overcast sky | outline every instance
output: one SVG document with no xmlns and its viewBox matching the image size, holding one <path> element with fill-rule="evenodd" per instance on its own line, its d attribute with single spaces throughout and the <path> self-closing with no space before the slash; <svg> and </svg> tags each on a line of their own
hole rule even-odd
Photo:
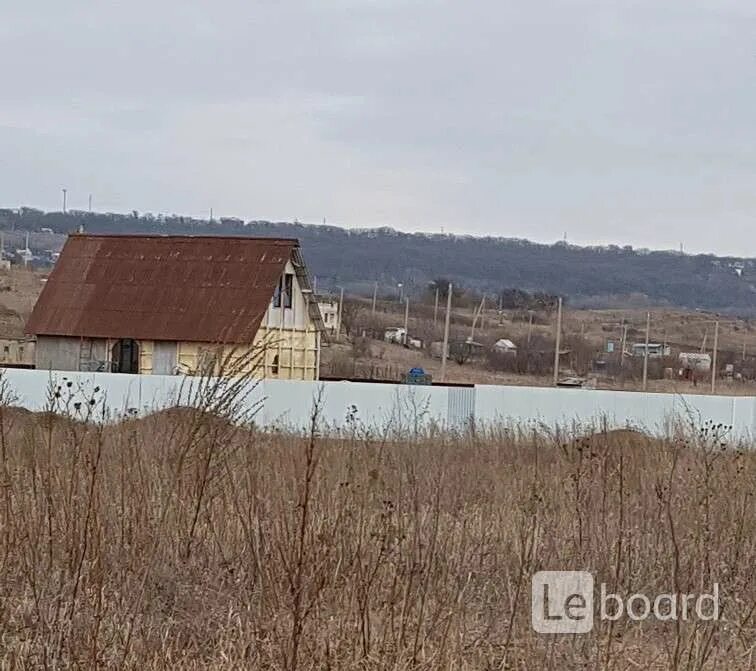
<svg viewBox="0 0 756 671">
<path fill-rule="evenodd" d="M 750 0 L 224 0 L 34 1 L 0 0 L 0 205 L 61 209 L 61 187 L 68 188 L 69 207 L 85 209 L 90 192 L 97 210 L 177 213 L 206 216 L 212 206 L 216 216 L 329 223 L 349 227 L 389 226 L 403 230 L 503 235 L 552 242 L 564 236 L 575 243 L 617 243 L 756 256 L 756 2 Z"/>
</svg>

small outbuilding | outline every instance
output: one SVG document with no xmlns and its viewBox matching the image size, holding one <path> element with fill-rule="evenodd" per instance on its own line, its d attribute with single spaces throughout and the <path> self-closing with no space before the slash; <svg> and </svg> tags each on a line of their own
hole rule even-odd
<svg viewBox="0 0 756 671">
<path fill-rule="evenodd" d="M 319 296 L 317 301 L 326 331 L 332 336 L 338 335 L 340 331 L 340 312 L 338 299 L 333 297 Z"/>
<path fill-rule="evenodd" d="M 517 354 L 517 347 L 512 341 L 508 339 L 503 338 L 498 340 L 497 340 L 493 347 L 496 352 L 507 354 Z"/>
<path fill-rule="evenodd" d="M 36 337 L 35 364 L 40 369 L 92 371 L 151 374 L 217 374 L 225 360 L 247 361 L 259 376 L 306 380 L 318 379 L 322 317 L 311 291 L 310 282 L 297 240 L 242 237 L 77 234 L 69 236 L 27 323 L 26 332 Z"/>
</svg>

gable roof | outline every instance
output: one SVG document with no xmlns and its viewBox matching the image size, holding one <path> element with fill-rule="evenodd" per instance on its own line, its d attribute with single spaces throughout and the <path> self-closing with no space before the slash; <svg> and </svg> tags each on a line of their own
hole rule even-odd
<svg viewBox="0 0 756 671">
<path fill-rule="evenodd" d="M 513 349 L 517 349 L 517 347 L 512 340 L 503 338 L 499 339 L 494 345 L 495 347 Z"/>
<path fill-rule="evenodd" d="M 26 332 L 35 335 L 47 335 L 227 343 L 251 343 L 259 327 L 287 261 L 293 261 L 301 288 L 309 290 L 309 283 L 296 239 L 233 237 L 134 235 L 76 235 L 69 236 L 27 323 Z M 315 317 L 313 303 L 306 294 L 311 317 Z"/>
</svg>

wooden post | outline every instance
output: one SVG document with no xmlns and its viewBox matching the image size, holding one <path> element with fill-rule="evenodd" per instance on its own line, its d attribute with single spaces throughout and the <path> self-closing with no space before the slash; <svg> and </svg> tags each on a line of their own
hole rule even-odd
<svg viewBox="0 0 756 671">
<path fill-rule="evenodd" d="M 643 374 L 642 387 L 643 391 L 647 391 L 648 371 L 649 349 L 650 327 L 650 310 L 647 314 L 645 337 L 645 345 L 643 367 Z"/>
<path fill-rule="evenodd" d="M 625 323 L 622 330 L 621 345 L 621 350 L 620 367 L 623 368 L 624 366 L 624 362 L 625 354 L 627 339 L 628 325 Z"/>
<path fill-rule="evenodd" d="M 437 285 L 435 292 L 434 314 L 433 321 L 434 327 L 436 326 L 437 322 L 438 305 L 439 299 L 439 289 Z"/>
<path fill-rule="evenodd" d="M 377 280 L 374 284 L 374 288 L 372 300 L 372 305 L 371 314 L 375 314 L 376 309 L 377 293 L 378 284 Z"/>
<path fill-rule="evenodd" d="M 320 370 L 319 372 L 321 353 L 321 332 L 316 330 L 316 340 L 315 363 L 315 373 L 314 377 L 316 381 L 320 379 Z"/>
<path fill-rule="evenodd" d="M 553 385 L 557 387 L 559 372 L 561 338 L 562 316 L 562 298 L 558 297 L 558 303 L 557 318 L 555 342 L 554 366 L 553 375 Z"/>
<path fill-rule="evenodd" d="M 441 382 L 445 381 L 449 340 L 450 322 L 452 298 L 452 294 L 453 288 L 450 282 L 448 286 L 447 306 L 446 311 L 444 333 L 442 349 Z"/>
<path fill-rule="evenodd" d="M 718 360 L 718 347 L 719 325 L 719 321 L 716 321 L 714 328 L 714 337 L 712 359 L 711 384 L 711 393 L 714 394 L 716 387 L 717 370 Z"/>
<path fill-rule="evenodd" d="M 276 376 L 280 379 L 282 379 L 282 370 L 283 364 L 282 360 L 283 342 L 283 335 L 285 323 L 285 299 L 284 295 L 285 281 L 285 273 L 280 280 L 280 289 L 279 293 L 280 299 L 280 314 L 278 339 L 277 360 L 278 362 Z"/>
<path fill-rule="evenodd" d="M 296 321 L 296 298 L 299 292 L 295 290 L 295 285 L 296 278 L 292 277 L 291 316 L 291 330 L 289 342 L 290 346 L 289 361 L 289 379 L 294 379 L 294 366 L 295 346 L 297 334 Z M 297 282 L 296 289 L 300 288 L 299 287 Z"/>
</svg>

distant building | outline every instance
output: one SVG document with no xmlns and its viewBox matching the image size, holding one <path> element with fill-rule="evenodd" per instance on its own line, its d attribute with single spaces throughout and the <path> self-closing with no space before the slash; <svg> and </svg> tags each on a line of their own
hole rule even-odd
<svg viewBox="0 0 756 671">
<path fill-rule="evenodd" d="M 0 338 L 0 367 L 11 367 L 34 368 L 35 343 L 32 339 L 24 338 Z"/>
<path fill-rule="evenodd" d="M 414 349 L 422 349 L 424 345 L 424 341 L 422 339 L 410 336 L 408 336 L 406 340 L 407 347 Z"/>
<path fill-rule="evenodd" d="M 338 335 L 340 328 L 339 301 L 335 298 L 323 296 L 318 296 L 317 302 L 323 321 L 325 331 L 331 335 Z"/>
<path fill-rule="evenodd" d="M 267 377 L 310 380 L 318 378 L 322 323 L 296 239 L 137 235 L 76 235 L 70 235 L 26 325 L 26 332 L 36 337 L 35 366 L 40 369 L 103 371 L 150 374 L 216 374 L 225 358 L 248 356 L 251 351 L 261 352 L 250 372 Z"/>
<path fill-rule="evenodd" d="M 667 344 L 653 343 L 648 343 L 648 354 L 649 358 L 659 358 L 671 355 L 671 349 Z M 644 357 L 646 350 L 646 343 L 635 343 L 632 347 L 632 355 L 635 357 Z"/>
<path fill-rule="evenodd" d="M 493 349 L 497 352 L 505 354 L 517 354 L 517 347 L 512 341 L 508 339 L 503 338 L 498 340 L 497 340 L 493 347 Z"/>
<path fill-rule="evenodd" d="M 385 330 L 384 335 L 384 341 L 390 343 L 402 344 L 406 344 L 407 338 L 407 332 L 404 328 L 400 327 L 392 327 Z"/>
<path fill-rule="evenodd" d="M 689 371 L 701 373 L 705 373 L 711 371 L 712 360 L 711 355 L 707 353 L 694 352 L 696 353 L 680 353 L 679 358 L 680 365 L 683 371 Z"/>
</svg>

